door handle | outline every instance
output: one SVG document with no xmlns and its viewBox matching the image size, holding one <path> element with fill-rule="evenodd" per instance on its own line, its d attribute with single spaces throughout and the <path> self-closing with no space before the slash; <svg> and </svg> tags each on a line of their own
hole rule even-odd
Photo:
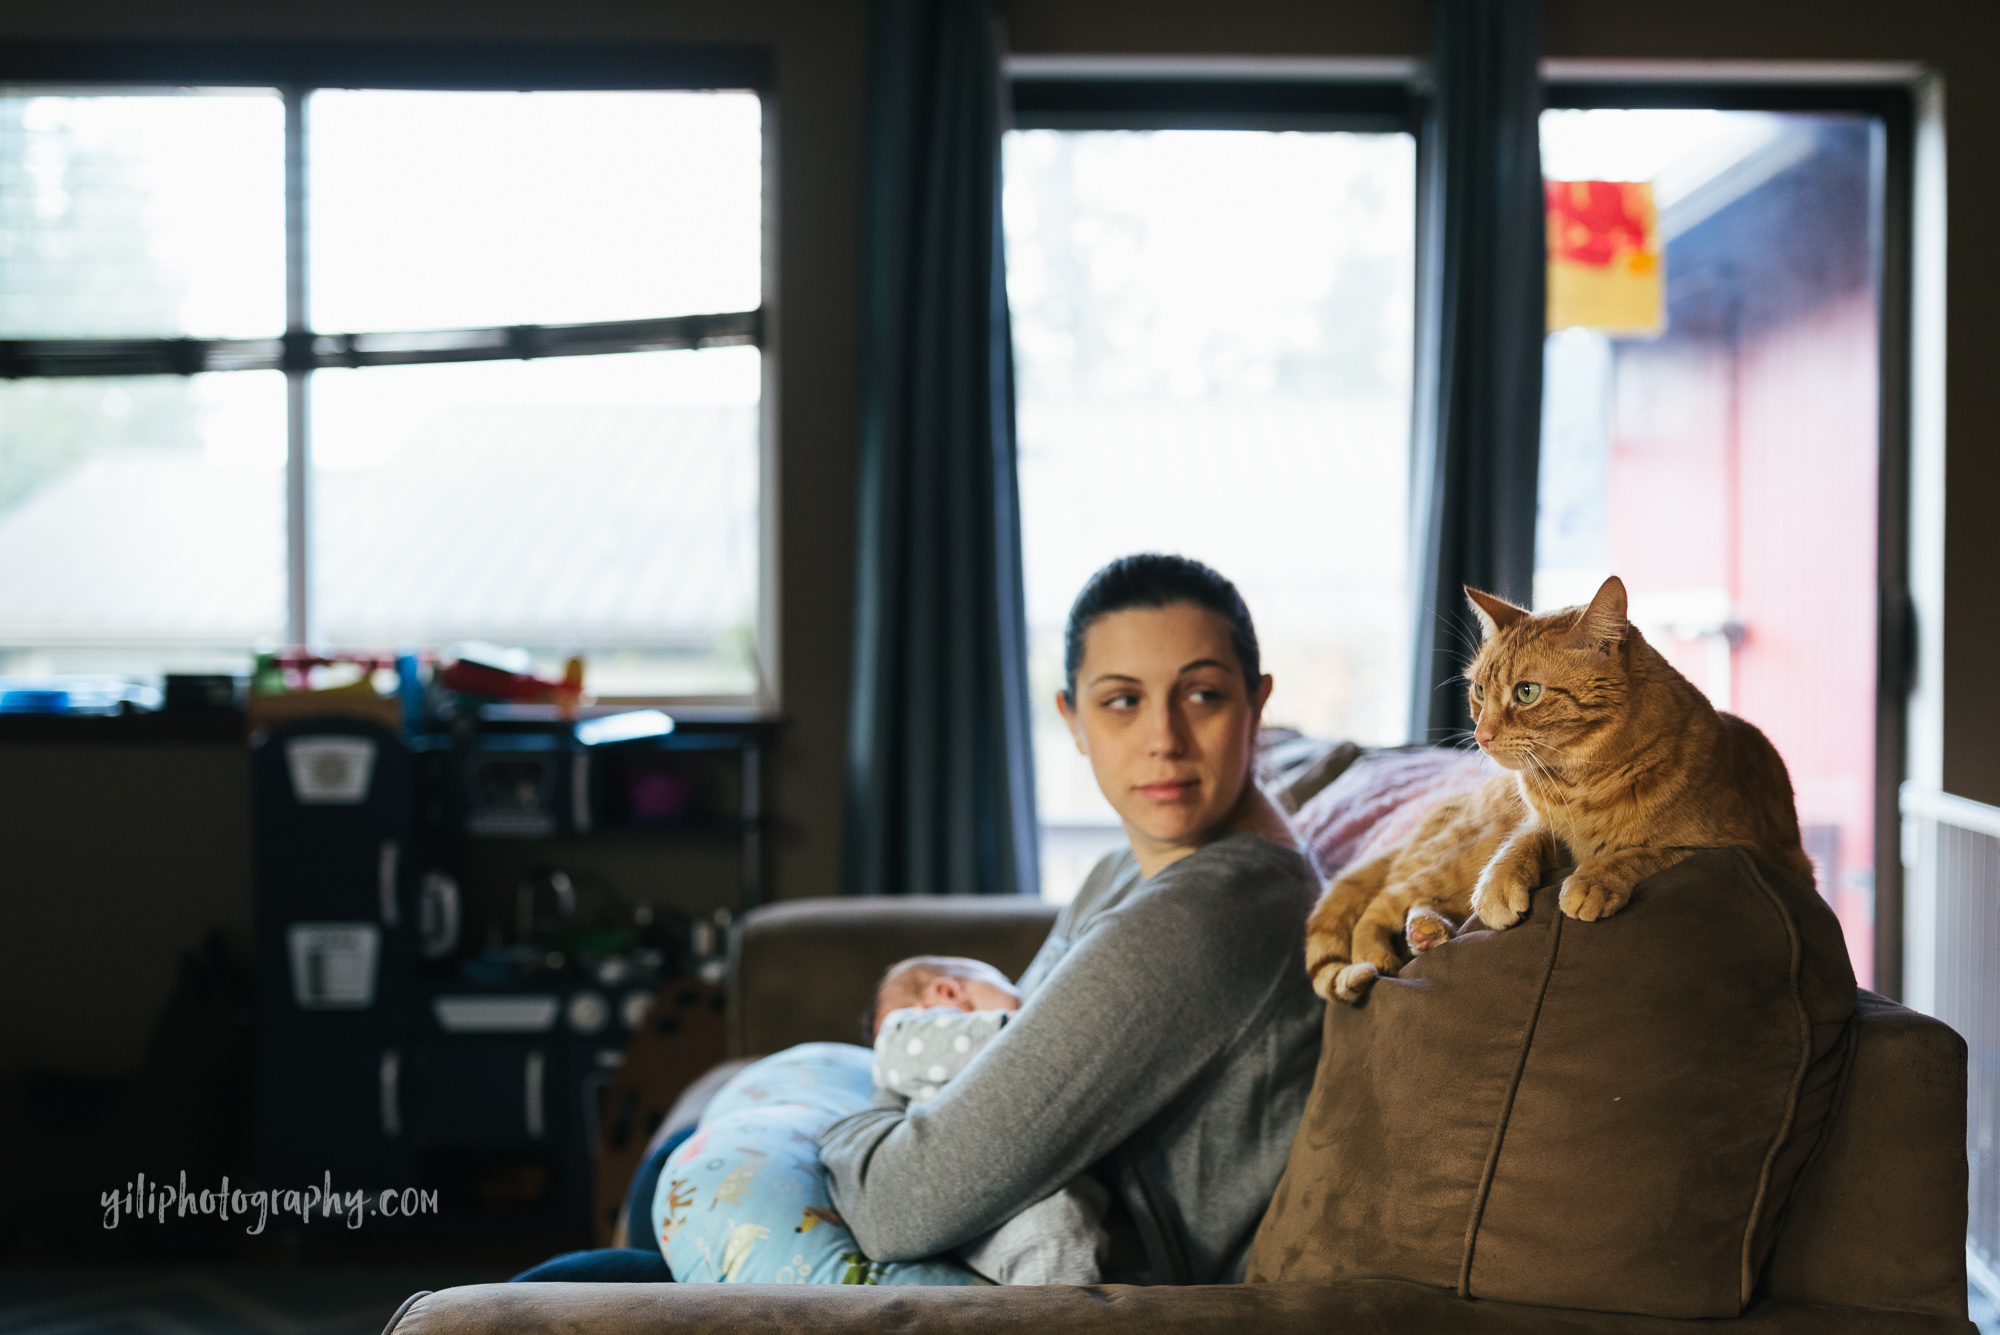
<svg viewBox="0 0 2000 1335">
<path fill-rule="evenodd" d="M 532 1050 L 526 1056 L 524 1062 L 524 1088 L 526 1129 L 530 1138 L 539 1140 L 544 1137 L 546 1128 L 544 1109 L 545 1055 L 541 1050 Z"/>
<path fill-rule="evenodd" d="M 391 1139 L 399 1137 L 401 1128 L 400 1113 L 400 1051 L 391 1047 L 383 1051 L 379 1062 L 378 1073 L 381 1124 L 384 1137 Z"/>
<path fill-rule="evenodd" d="M 397 889 L 400 846 L 396 839 L 386 839 L 381 842 L 378 857 L 378 887 L 380 918 L 385 929 L 398 927 L 400 918 Z"/>
</svg>

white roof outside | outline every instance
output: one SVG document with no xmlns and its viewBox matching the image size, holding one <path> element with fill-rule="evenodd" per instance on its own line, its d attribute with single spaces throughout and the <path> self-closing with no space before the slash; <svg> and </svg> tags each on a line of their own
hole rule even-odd
<svg viewBox="0 0 2000 1335">
<path fill-rule="evenodd" d="M 324 640 L 343 647 L 431 646 L 472 638 L 527 645 L 651 648 L 697 647 L 754 620 L 757 588 L 758 457 L 756 408 L 643 406 L 595 408 L 460 408 L 440 413 L 379 467 L 317 469 L 314 478 L 315 589 Z M 214 462 L 198 451 L 105 451 L 94 455 L 0 516 L 0 645 L 276 643 L 282 636 L 284 571 L 282 470 Z"/>
</svg>

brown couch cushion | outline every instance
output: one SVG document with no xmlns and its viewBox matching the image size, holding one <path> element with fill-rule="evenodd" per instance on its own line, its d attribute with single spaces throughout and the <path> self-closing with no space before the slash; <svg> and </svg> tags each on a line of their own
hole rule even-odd
<svg viewBox="0 0 2000 1335">
<path fill-rule="evenodd" d="M 1968 1309 L 1965 1244 L 1968 1199 L 1966 1042 L 1949 1025 L 1863 991 L 1847 1035 L 1847 1052 L 1835 1109 L 1814 1159 L 1801 1176 L 1783 1218 L 1763 1290 L 1772 1298 L 1963 1317 Z"/>
<path fill-rule="evenodd" d="M 1406 1279 L 1511 1302 L 1680 1317 L 1735 1316 L 1749 1300 L 1773 1240 L 1776 1219 L 1827 1118 L 1856 991 L 1837 921 L 1813 889 L 1734 850 L 1706 850 L 1641 884 L 1623 913 L 1595 924 L 1561 917 L 1550 877 L 1523 921 L 1505 932 L 1471 931 L 1377 985 L 1363 1006 L 1330 1005 L 1316 1083 L 1285 1173 L 1249 1257 L 1251 1280 Z"/>
</svg>

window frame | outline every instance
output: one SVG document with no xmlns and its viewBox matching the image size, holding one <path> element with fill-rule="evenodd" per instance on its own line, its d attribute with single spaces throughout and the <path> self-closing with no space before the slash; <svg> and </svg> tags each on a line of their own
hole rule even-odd
<svg viewBox="0 0 2000 1335">
<path fill-rule="evenodd" d="M 1295 58 L 1016 56 L 1005 61 L 1011 129 L 1102 130 L 1293 130 L 1420 133 L 1420 62 L 1396 58 Z"/>
<path fill-rule="evenodd" d="M 75 95 L 208 88 L 267 88 L 282 97 L 285 115 L 286 329 L 278 337 L 205 339 L 184 337 L 0 339 L 0 379 L 175 375 L 246 370 L 281 370 L 287 378 L 285 640 L 294 646 L 320 645 L 313 587 L 309 378 L 320 369 L 591 355 L 750 345 L 764 352 L 759 414 L 760 494 L 754 688 L 748 696 L 686 697 L 702 705 L 777 710 L 774 365 L 767 336 L 776 270 L 773 60 L 769 47 L 739 43 L 630 43 L 179 41 L 27 40 L 0 45 L 0 89 Z M 755 310 L 568 324 L 537 324 L 417 331 L 321 332 L 307 323 L 305 108 L 310 93 L 322 89 L 477 91 L 748 91 L 763 106 L 761 300 Z M 619 702 L 683 703 L 683 697 L 618 697 Z"/>
</svg>

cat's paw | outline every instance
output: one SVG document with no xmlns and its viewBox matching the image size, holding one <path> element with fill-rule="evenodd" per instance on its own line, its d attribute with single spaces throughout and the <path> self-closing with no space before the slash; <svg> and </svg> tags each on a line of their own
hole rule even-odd
<svg viewBox="0 0 2000 1335">
<path fill-rule="evenodd" d="M 1335 998 L 1353 1005 L 1363 999 L 1379 974 L 1377 967 L 1371 963 L 1362 962 L 1347 965 L 1334 973 L 1329 972 L 1333 978 L 1333 991 Z"/>
<path fill-rule="evenodd" d="M 1496 930 L 1511 927 L 1526 914 L 1530 906 L 1530 887 L 1516 883 L 1504 883 L 1482 877 L 1472 896 L 1471 905 L 1474 915 L 1478 917 L 1483 925 Z"/>
<path fill-rule="evenodd" d="M 1309 934 L 1307 942 L 1306 964 L 1313 991 L 1323 999 L 1332 1000 L 1336 976 L 1349 961 L 1345 952 L 1333 949 L 1319 938 Z"/>
<path fill-rule="evenodd" d="M 1405 938 L 1413 953 L 1421 954 L 1443 944 L 1451 939 L 1453 928 L 1449 920 L 1435 910 L 1423 907 L 1415 907 L 1410 910 L 1405 923 Z"/>
<path fill-rule="evenodd" d="M 1583 921 L 1596 921 L 1615 915 L 1630 899 L 1631 885 L 1599 877 L 1580 870 L 1567 877 L 1561 887 L 1559 906 L 1565 915 Z"/>
</svg>

